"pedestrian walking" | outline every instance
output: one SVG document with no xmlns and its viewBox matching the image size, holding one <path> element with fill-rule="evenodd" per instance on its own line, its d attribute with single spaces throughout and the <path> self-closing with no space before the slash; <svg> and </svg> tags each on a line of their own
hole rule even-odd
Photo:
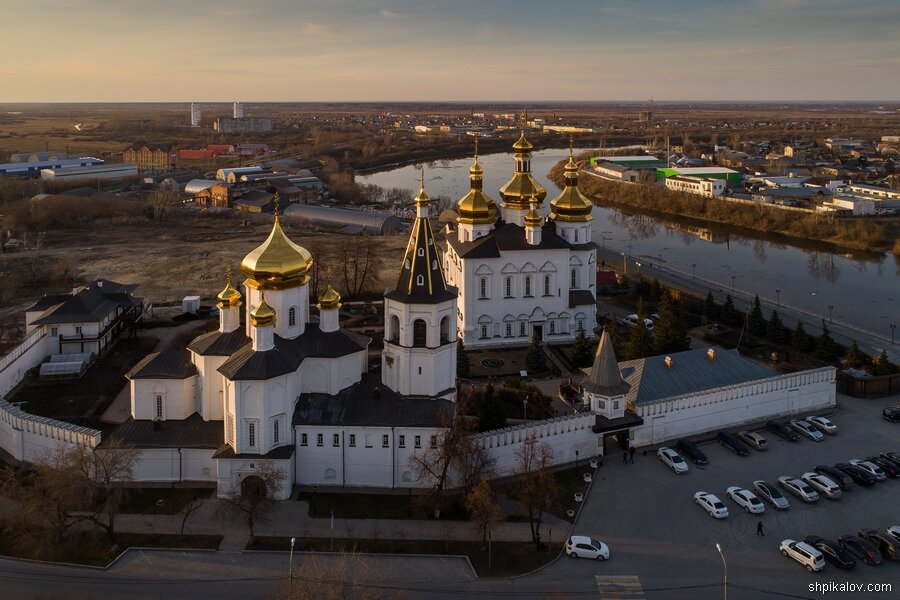
<svg viewBox="0 0 900 600">
<path fill-rule="evenodd" d="M 628 461 L 628 452 L 626 451 L 624 452 L 623 453 L 623 463 L 627 463 Z"/>
<path fill-rule="evenodd" d="M 631 446 L 629 450 L 629 455 L 630 463 L 634 464 L 635 447 Z"/>
<path fill-rule="evenodd" d="M 763 525 L 762 521 L 760 520 L 757 525 L 757 535 L 760 536 L 764 536 Z"/>
</svg>

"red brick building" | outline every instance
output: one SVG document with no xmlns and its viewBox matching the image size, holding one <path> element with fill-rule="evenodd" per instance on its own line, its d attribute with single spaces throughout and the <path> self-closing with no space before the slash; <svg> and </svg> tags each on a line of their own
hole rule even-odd
<svg viewBox="0 0 900 600">
<path fill-rule="evenodd" d="M 136 165 L 140 171 L 167 171 L 175 168 L 177 163 L 177 149 L 171 145 L 138 143 L 126 148 L 122 153 L 123 162 Z"/>
</svg>

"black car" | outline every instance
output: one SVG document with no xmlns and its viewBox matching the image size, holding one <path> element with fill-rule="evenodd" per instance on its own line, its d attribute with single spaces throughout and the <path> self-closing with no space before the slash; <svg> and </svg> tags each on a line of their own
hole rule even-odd
<svg viewBox="0 0 900 600">
<path fill-rule="evenodd" d="M 791 427 L 784 423 L 780 423 L 775 421 L 769 421 L 765 424 L 767 428 L 780 436 L 792 442 L 795 442 L 799 440 L 799 436 Z"/>
<path fill-rule="evenodd" d="M 900 453 L 892 452 L 881 452 L 880 455 L 881 458 L 888 460 L 892 462 L 900 468 Z"/>
<path fill-rule="evenodd" d="M 689 458 L 697 465 L 704 465 L 708 464 L 708 458 L 698 447 L 695 443 L 688 439 L 681 439 L 676 443 L 676 448 L 680 453 Z"/>
<path fill-rule="evenodd" d="M 856 565 L 856 561 L 849 552 L 838 543 L 818 536 L 807 536 L 804 541 L 818 550 L 822 553 L 826 560 L 841 568 L 847 569 L 852 568 Z"/>
<path fill-rule="evenodd" d="M 882 415 L 884 419 L 890 422 L 900 422 L 900 406 L 890 406 L 883 409 Z"/>
<path fill-rule="evenodd" d="M 875 484 L 877 480 L 876 477 L 867 471 L 855 465 L 848 463 L 838 463 L 834 465 L 834 467 L 844 472 L 852 478 L 855 483 L 865 486 L 870 486 Z"/>
<path fill-rule="evenodd" d="M 900 545 L 885 532 L 875 529 L 861 529 L 857 532 L 859 536 L 876 546 L 881 554 L 886 558 L 893 561 L 900 561 Z"/>
<path fill-rule="evenodd" d="M 847 550 L 868 564 L 872 565 L 876 565 L 881 563 L 883 559 L 882 555 L 875 545 L 868 541 L 857 536 L 847 535 L 838 538 L 838 542 Z"/>
<path fill-rule="evenodd" d="M 853 482 L 849 475 L 836 468 L 824 465 L 819 465 L 814 468 L 814 471 L 831 479 L 844 491 L 851 489 L 853 486 Z"/>
<path fill-rule="evenodd" d="M 888 477 L 893 478 L 900 477 L 900 468 L 892 461 L 885 458 L 872 456 L 865 459 L 870 462 L 871 462 L 882 469 Z"/>
<path fill-rule="evenodd" d="M 747 445 L 734 434 L 730 432 L 723 431 L 718 433 L 717 434 L 717 438 L 723 445 L 736 454 L 740 456 L 748 456 L 750 451 Z"/>
</svg>

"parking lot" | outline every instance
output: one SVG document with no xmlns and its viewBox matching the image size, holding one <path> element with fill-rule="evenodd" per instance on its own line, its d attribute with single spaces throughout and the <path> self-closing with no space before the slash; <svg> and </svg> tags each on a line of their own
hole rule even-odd
<svg viewBox="0 0 900 600">
<path fill-rule="evenodd" d="M 787 493 L 791 508 L 778 512 L 767 504 L 763 515 L 748 514 L 725 495 L 726 488 L 735 485 L 752 490 L 752 481 L 763 479 L 774 485 L 781 474 L 797 477 L 819 465 L 876 455 L 883 451 L 900 451 L 900 424 L 887 423 L 881 416 L 882 407 L 899 399 L 865 400 L 839 396 L 837 409 L 829 416 L 838 427 L 838 432 L 817 443 L 804 438 L 792 443 L 766 430 L 758 430 L 769 441 L 768 451 L 752 451 L 748 457 L 737 456 L 714 440 L 715 434 L 700 437 L 700 448 L 709 458 L 709 464 L 699 468 L 689 461 L 690 472 L 678 476 L 656 458 L 655 447 L 636 453 L 633 464 L 624 464 L 616 457 L 610 457 L 598 472 L 574 533 L 596 537 L 608 544 L 612 558 L 607 562 L 561 559 L 544 577 L 562 582 L 584 576 L 638 576 L 646 598 L 721 597 L 725 568 L 715 545 L 720 543 L 726 560 L 730 599 L 786 596 L 797 598 L 823 597 L 808 586 L 817 582 L 892 583 L 895 595 L 900 588 L 900 562 L 886 561 L 875 567 L 859 562 L 853 570 L 841 570 L 829 563 L 822 572 L 808 573 L 802 565 L 779 554 L 778 545 L 785 538 L 800 540 L 811 534 L 833 539 L 869 527 L 882 529 L 900 523 L 900 478 L 883 481 L 872 487 L 855 486 L 838 500 L 821 499 L 810 505 Z M 694 503 L 693 493 L 702 490 L 716 494 L 728 506 L 730 517 L 718 521 Z M 765 535 L 757 536 L 757 521 L 762 521 Z"/>
</svg>

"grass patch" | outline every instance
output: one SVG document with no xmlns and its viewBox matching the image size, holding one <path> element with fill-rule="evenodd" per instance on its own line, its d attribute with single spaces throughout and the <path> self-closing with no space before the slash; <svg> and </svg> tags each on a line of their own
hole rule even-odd
<svg viewBox="0 0 900 600">
<path fill-rule="evenodd" d="M 122 533 L 118 535 L 119 548 L 114 552 L 110 547 L 106 535 L 98 531 L 75 531 L 63 541 L 43 544 L 36 544 L 27 539 L 15 539 L 5 527 L 0 526 L 0 555 L 26 559 L 59 562 L 93 566 L 105 566 L 120 553 L 130 547 L 172 548 L 185 549 L 218 549 L 223 536 L 217 535 L 135 534 Z M 42 534 L 35 534 L 34 539 L 40 538 Z"/>
<path fill-rule="evenodd" d="M 467 555 L 478 576 L 511 576 L 527 573 L 553 560 L 562 548 L 561 540 L 536 552 L 531 542 L 492 542 L 490 549 L 490 561 L 488 548 L 477 541 L 429 540 L 387 540 L 308 538 L 296 538 L 295 551 L 342 552 L 401 554 Z M 246 549 L 288 551 L 290 547 L 290 537 L 258 537 Z"/>
<path fill-rule="evenodd" d="M 119 512 L 127 514 L 178 514 L 193 498 L 206 499 L 214 493 L 214 488 L 129 488 Z"/>
<path fill-rule="evenodd" d="M 426 520 L 433 517 L 433 509 L 426 496 L 407 494 L 367 494 L 345 493 L 302 492 L 298 496 L 298 500 L 309 502 L 309 516 L 319 518 L 330 518 L 333 510 L 334 518 L 349 519 L 379 519 Z M 447 495 L 441 513 L 442 520 L 467 520 L 466 514 L 461 505 L 461 498 L 457 495 Z"/>
<path fill-rule="evenodd" d="M 549 512 L 562 520 L 573 521 L 573 518 L 567 515 L 567 510 L 572 510 L 577 513 L 580 504 L 574 501 L 574 493 L 586 494 L 589 486 L 583 479 L 584 473 L 590 473 L 596 477 L 596 473 L 589 467 L 589 458 L 579 462 L 578 468 L 568 468 L 553 472 L 559 486 L 559 492 L 552 508 Z M 496 488 L 497 493 L 505 495 L 514 500 L 520 501 L 516 481 L 511 481 L 501 485 Z M 514 522 L 527 522 L 527 514 L 521 514 L 507 514 L 507 521 Z M 541 524 L 542 537 L 546 532 L 546 523 Z"/>
</svg>

